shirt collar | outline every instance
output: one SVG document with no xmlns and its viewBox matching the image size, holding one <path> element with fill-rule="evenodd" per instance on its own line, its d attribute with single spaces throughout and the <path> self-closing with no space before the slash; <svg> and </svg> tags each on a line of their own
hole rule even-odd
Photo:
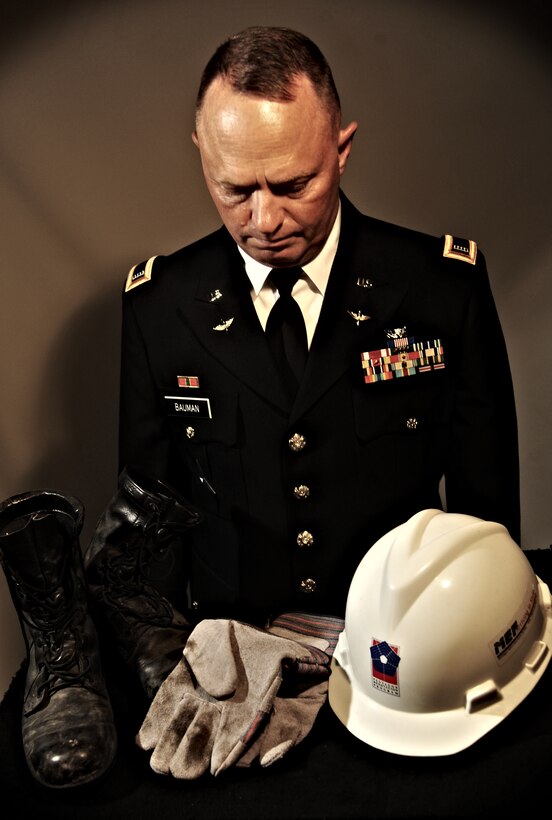
<svg viewBox="0 0 552 820">
<path fill-rule="evenodd" d="M 324 295 L 331 269 L 337 250 L 340 233 L 341 217 L 341 202 L 339 202 L 338 212 L 331 231 L 320 253 L 310 262 L 302 267 L 304 271 L 319 292 Z M 259 294 L 272 268 L 262 264 L 255 260 L 238 245 L 238 249 L 244 260 L 246 271 L 251 283 L 255 295 Z"/>
</svg>

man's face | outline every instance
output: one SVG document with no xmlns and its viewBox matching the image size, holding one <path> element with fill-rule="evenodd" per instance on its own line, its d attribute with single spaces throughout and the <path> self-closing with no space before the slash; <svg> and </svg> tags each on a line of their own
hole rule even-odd
<svg viewBox="0 0 552 820">
<path fill-rule="evenodd" d="M 277 102 L 235 92 L 226 81 L 218 77 L 207 90 L 193 140 L 199 148 L 206 184 L 224 224 L 238 245 L 256 260 L 270 267 L 286 267 L 306 264 L 318 254 L 331 231 L 338 209 L 340 178 L 344 171 L 357 125 L 353 122 L 345 129 L 339 130 L 308 80 L 304 77 L 297 80 L 295 100 L 288 102 Z"/>
</svg>

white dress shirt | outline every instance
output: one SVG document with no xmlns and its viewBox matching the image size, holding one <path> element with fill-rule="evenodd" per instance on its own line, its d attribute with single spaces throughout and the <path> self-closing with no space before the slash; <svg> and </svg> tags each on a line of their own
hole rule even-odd
<svg viewBox="0 0 552 820">
<path fill-rule="evenodd" d="M 316 258 L 302 267 L 304 274 L 297 282 L 291 293 L 298 303 L 304 316 L 309 348 L 311 343 L 320 312 L 331 269 L 337 249 L 340 233 L 341 203 L 334 224 L 325 244 Z M 267 280 L 272 268 L 257 262 L 242 249 L 237 247 L 245 262 L 246 271 L 251 283 L 251 296 L 263 329 L 265 329 L 269 313 L 278 297 L 278 293 Z"/>
</svg>

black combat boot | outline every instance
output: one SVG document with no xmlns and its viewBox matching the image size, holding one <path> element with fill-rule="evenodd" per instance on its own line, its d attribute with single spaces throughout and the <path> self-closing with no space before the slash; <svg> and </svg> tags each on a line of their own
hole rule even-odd
<svg viewBox="0 0 552 820">
<path fill-rule="evenodd" d="M 192 628 L 188 622 L 159 591 L 148 575 L 152 560 L 157 559 L 188 529 L 200 523 L 203 515 L 166 483 L 128 467 L 119 476 L 118 489 L 100 518 L 84 559 L 88 583 L 99 628 L 105 628 L 118 654 L 132 672 L 137 674 L 145 694 L 151 699 L 163 681 L 181 659 L 184 646 Z"/>
<path fill-rule="evenodd" d="M 79 540 L 84 514 L 83 506 L 78 500 L 45 489 L 14 496 L 0 504 L 0 558 L 22 627 L 27 648 L 27 663 L 22 721 L 23 748 L 30 771 L 41 784 L 55 788 L 78 786 L 96 779 L 108 769 L 116 753 L 117 739 L 112 710 L 102 673 L 97 634 L 88 610 L 88 600 Z"/>
</svg>

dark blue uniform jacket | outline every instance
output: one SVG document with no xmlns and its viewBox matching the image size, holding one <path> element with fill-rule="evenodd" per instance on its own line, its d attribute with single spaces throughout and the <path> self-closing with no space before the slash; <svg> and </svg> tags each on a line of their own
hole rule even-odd
<svg viewBox="0 0 552 820">
<path fill-rule="evenodd" d="M 363 216 L 342 195 L 342 227 L 340 241 L 300 390 L 290 408 L 252 302 L 241 256 L 224 228 L 169 256 L 159 258 L 134 270 L 135 286 L 123 294 L 120 429 L 120 466 L 136 465 L 174 485 L 206 513 L 206 520 L 183 546 L 193 605 L 200 615 L 301 609 L 342 615 L 351 577 L 362 556 L 380 536 L 422 508 L 442 507 L 443 475 L 447 509 L 504 523 L 519 543 L 519 491 L 516 416 L 507 354 L 481 251 L 474 262 L 443 256 L 444 240 Z"/>
</svg>

